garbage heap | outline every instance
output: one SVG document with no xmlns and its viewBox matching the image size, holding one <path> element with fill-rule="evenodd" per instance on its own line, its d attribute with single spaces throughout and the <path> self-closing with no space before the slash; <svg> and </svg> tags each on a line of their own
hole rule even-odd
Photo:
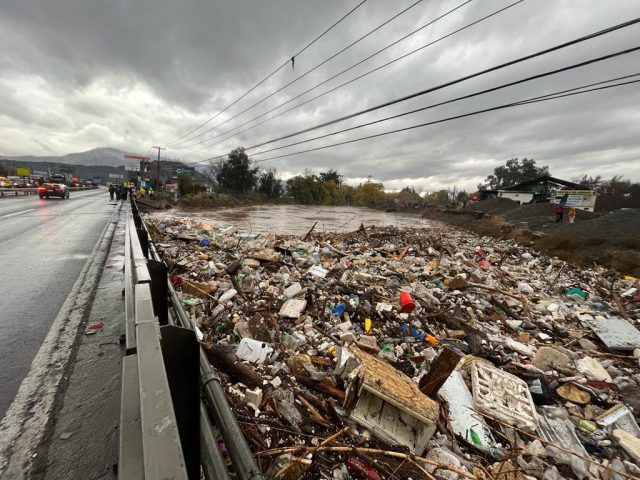
<svg viewBox="0 0 640 480">
<path fill-rule="evenodd" d="M 368 227 L 346 234 L 260 235 L 219 227 L 194 218 L 155 216 L 148 219 L 150 230 L 185 308 L 198 327 L 198 335 L 212 365 L 223 374 L 227 398 L 263 472 L 269 478 L 379 479 L 384 478 L 619 479 L 640 477 L 640 430 L 637 419 L 640 408 L 640 281 L 597 267 L 588 270 L 538 253 L 509 240 L 500 241 L 459 230 Z"/>
</svg>

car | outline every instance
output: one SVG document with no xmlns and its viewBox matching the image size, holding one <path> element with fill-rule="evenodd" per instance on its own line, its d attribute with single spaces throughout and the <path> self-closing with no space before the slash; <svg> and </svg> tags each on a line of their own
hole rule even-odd
<svg viewBox="0 0 640 480">
<path fill-rule="evenodd" d="M 11 180 L 11 179 L 4 177 L 0 177 L 0 187 L 9 188 L 13 187 L 13 183 Z"/>
<path fill-rule="evenodd" d="M 60 178 L 53 175 L 48 181 L 42 184 L 38 189 L 38 194 L 40 199 L 47 198 L 54 196 L 60 197 L 62 199 L 69 199 L 69 192 L 65 183 L 64 182 L 64 177 Z"/>
</svg>

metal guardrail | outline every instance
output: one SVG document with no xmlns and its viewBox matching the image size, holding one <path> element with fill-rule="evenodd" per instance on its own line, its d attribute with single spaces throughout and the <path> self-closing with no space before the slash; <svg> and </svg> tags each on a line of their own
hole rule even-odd
<svg viewBox="0 0 640 480">
<path fill-rule="evenodd" d="M 0 188 L 0 197 L 9 196 L 19 196 L 20 194 L 24 196 L 31 195 L 35 195 L 38 193 L 37 188 Z"/>
<path fill-rule="evenodd" d="M 224 460 L 220 454 L 213 430 L 212 420 L 219 431 L 229 452 L 235 477 L 241 480 L 263 480 L 263 476 L 256 464 L 252 453 L 227 401 L 220 382 L 220 378 L 210 364 L 203 350 L 196 341 L 197 354 L 193 356 L 193 351 L 189 350 L 188 360 L 183 352 L 178 356 L 168 349 L 164 360 L 170 379 L 172 371 L 177 370 L 185 390 L 195 389 L 199 404 L 199 412 L 196 428 L 199 432 L 199 443 L 196 449 L 186 449 L 183 443 L 183 450 L 199 452 L 199 464 L 207 480 L 227 480 L 229 476 Z M 168 302 L 158 309 L 169 313 L 165 325 L 159 328 L 162 335 L 167 328 L 172 328 L 173 338 L 177 337 L 176 332 L 188 331 L 191 338 L 195 338 L 194 325 L 184 310 L 178 296 L 168 278 L 166 269 L 149 237 L 145 224 L 138 212 L 134 199 L 132 199 L 132 220 L 126 224 L 129 232 L 135 231 L 138 235 L 127 235 L 127 239 L 131 241 L 131 246 L 124 245 L 131 256 L 126 262 L 132 272 L 131 277 L 138 274 L 144 275 L 142 258 L 147 258 L 147 266 L 152 265 L 152 269 L 148 272 L 157 293 L 155 300 L 156 304 L 163 299 Z M 129 315 L 127 315 L 127 352 L 132 352 L 136 347 L 136 342 L 128 338 L 139 331 L 129 324 Z M 192 382 L 185 373 L 188 365 L 199 369 L 199 374 Z M 135 304 L 127 293 L 127 285 L 125 285 L 126 308 L 128 312 L 135 310 Z M 140 251 L 134 242 L 138 236 Z M 181 427 L 180 415 L 177 415 L 178 426 Z M 138 477 L 119 477 L 125 479 Z M 160 288 L 161 282 L 164 288 Z"/>
<path fill-rule="evenodd" d="M 194 332 L 169 325 L 161 325 L 160 319 L 168 316 L 157 313 L 162 304 L 154 301 L 154 293 L 160 280 L 149 267 L 134 223 L 131 217 L 126 225 L 125 248 L 125 336 L 126 354 L 123 361 L 118 472 L 118 478 L 124 480 L 165 478 L 179 480 L 195 479 L 199 477 L 199 458 L 191 450 L 199 444 L 199 432 L 197 428 L 199 417 L 197 343 Z M 181 372 L 167 365 L 171 361 L 175 366 L 175 358 L 183 355 L 185 360 L 180 365 Z M 196 384 L 195 388 L 186 389 L 183 379 Z"/>
<path fill-rule="evenodd" d="M 38 194 L 38 188 L 4 188 L 3 186 L 0 190 L 0 197 L 9 196 L 17 196 L 21 195 L 23 196 L 34 195 Z M 97 187 L 66 187 L 70 191 L 76 191 L 91 190 L 99 188 Z"/>
</svg>

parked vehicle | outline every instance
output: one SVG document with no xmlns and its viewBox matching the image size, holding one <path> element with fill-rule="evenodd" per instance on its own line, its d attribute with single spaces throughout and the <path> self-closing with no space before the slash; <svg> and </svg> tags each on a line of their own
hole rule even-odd
<svg viewBox="0 0 640 480">
<path fill-rule="evenodd" d="M 7 188 L 11 188 L 13 187 L 13 183 L 11 180 L 11 179 L 4 177 L 0 177 L 0 187 Z"/>
</svg>

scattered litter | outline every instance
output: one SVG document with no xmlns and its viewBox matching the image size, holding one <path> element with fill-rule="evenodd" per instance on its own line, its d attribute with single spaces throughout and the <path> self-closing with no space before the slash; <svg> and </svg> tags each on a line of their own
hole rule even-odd
<svg viewBox="0 0 640 480">
<path fill-rule="evenodd" d="M 88 325 L 87 329 L 85 332 L 86 335 L 91 335 L 96 333 L 96 332 L 104 327 L 104 323 L 100 321 L 94 321 Z"/>
<path fill-rule="evenodd" d="M 206 220 L 162 214 L 146 218 L 162 241 L 155 245 L 169 268 L 170 279 L 197 328 L 196 334 L 213 366 L 217 369 L 229 403 L 253 452 L 282 449 L 275 457 L 260 456 L 260 464 L 269 479 L 282 470 L 281 478 L 365 479 L 425 477 L 425 471 L 439 479 L 485 478 L 550 480 L 622 477 L 607 473 L 604 465 L 637 477 L 640 431 L 634 416 L 640 409 L 640 300 L 637 281 L 599 267 L 583 268 L 531 251 L 517 242 L 496 240 L 449 228 L 366 227 L 344 234 L 317 230 L 306 236 L 247 233 Z M 325 441 L 327 447 L 319 455 L 314 449 Z M 419 463 L 421 455 L 438 464 Z"/>
</svg>

